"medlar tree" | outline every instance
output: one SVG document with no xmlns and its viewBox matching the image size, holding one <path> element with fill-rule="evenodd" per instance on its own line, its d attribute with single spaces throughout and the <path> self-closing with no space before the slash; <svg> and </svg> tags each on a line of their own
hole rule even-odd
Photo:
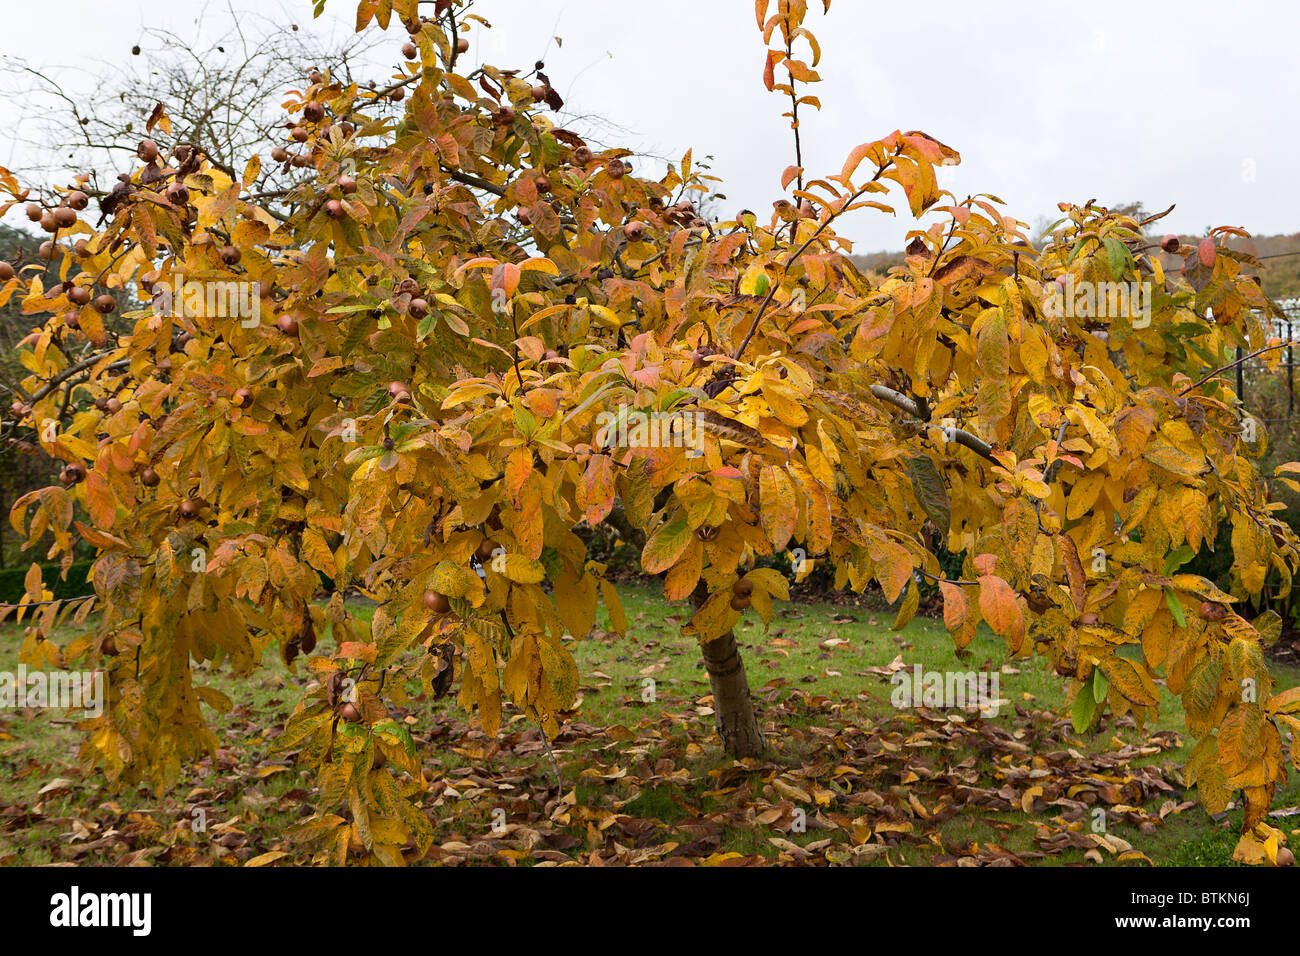
<svg viewBox="0 0 1300 956">
<path fill-rule="evenodd" d="M 84 760 L 112 778 L 164 787 L 215 741 L 200 708 L 227 709 L 225 696 L 195 682 L 195 661 L 251 672 L 272 642 L 318 678 L 280 738 L 318 776 L 319 805 L 298 832 L 338 862 L 358 843 L 368 858 L 396 865 L 408 843 L 423 853 L 433 834 L 418 808 L 421 756 L 387 705 L 404 700 L 409 680 L 438 695 L 459 659 L 459 701 L 495 734 L 506 699 L 552 735 L 579 682 L 565 637 L 588 634 L 602 599 L 616 630 L 626 627 L 616 590 L 573 529 L 606 521 L 615 503 L 647 539 L 640 559 L 671 600 L 690 598 L 724 748 L 741 758 L 763 749 L 733 629 L 749 609 L 767 621 L 789 583 L 755 559 L 797 547 L 799 573 L 830 561 L 840 587 L 878 583 L 904 623 L 918 608 L 920 578 L 939 582 L 946 624 L 963 647 L 983 620 L 1020 657 L 1039 652 L 1075 687 L 1075 726 L 1084 731 L 1105 711 L 1143 721 L 1159 705 L 1158 677 L 1183 700 L 1196 745 L 1186 774 L 1212 812 L 1242 791 L 1248 840 L 1278 846 L 1263 817 L 1284 771 L 1282 729 L 1300 730 L 1300 693 L 1274 694 L 1261 649 L 1279 630 L 1274 615 L 1247 622 L 1230 608 L 1274 572 L 1289 583 L 1298 546 L 1255 463 L 1261 441 L 1219 368 L 1236 346 L 1273 357 L 1261 320 L 1272 308 L 1215 231 L 1167 275 L 1138 221 L 1093 205 L 1068 205 L 1049 245 L 1035 249 L 993 196 L 955 198 L 938 187 L 934 170 L 960 156 L 926 133 L 897 131 L 859 146 L 832 174 L 805 172 L 801 145 L 770 220 L 702 221 L 689 196 L 705 189 L 689 153 L 660 180 L 635 175 L 625 149 L 596 150 L 545 117 L 553 93 L 543 77 L 489 67 L 459 72 L 475 22 L 452 0 L 421 19 L 415 0 L 363 0 L 356 27 L 405 25 L 413 52 L 391 84 L 373 93 L 327 74 L 312 77 L 288 108 L 316 174 L 281 222 L 250 197 L 260 158 L 232 179 L 193 149 L 166 159 L 150 140 L 102 231 L 74 218 L 56 233 L 51 258 L 83 269 L 71 284 L 15 275 L 0 294 L 47 318 L 24 342 L 23 420 L 41 423 L 72 389 L 106 401 L 41 440 L 66 465 L 64 483 L 24 497 L 12 519 L 66 562 L 76 537 L 94 545 L 97 629 L 58 648 L 48 637 L 70 608 L 45 604 L 27 632 L 25 659 L 53 665 L 85 659 L 109 670 L 110 708 L 87 726 Z M 757 0 L 769 88 L 788 99 L 796 137 L 819 55 L 802 0 Z M 890 212 L 894 188 L 935 224 L 910 234 L 905 265 L 874 286 L 851 265 L 838 221 L 862 208 Z M 1237 595 L 1177 569 L 1231 522 Z M 130 335 L 108 335 L 90 294 L 135 285 L 162 304 L 133 312 Z M 371 623 L 354 617 L 337 592 L 323 608 L 312 601 L 322 577 L 361 587 L 380 601 Z M 254 322 L 190 295 L 181 279 L 207 290 L 252 282 Z M 937 546 L 968 555 L 960 579 L 941 576 Z M 1089 309 L 1085 288 L 1148 307 Z M 400 125 L 372 114 L 379 96 L 407 103 Z M 622 440 L 648 420 L 658 424 L 658 441 Z M 15 203 L 27 196 L 8 174 L 0 182 Z M 72 501 L 83 503 L 92 522 L 71 522 Z"/>
</svg>

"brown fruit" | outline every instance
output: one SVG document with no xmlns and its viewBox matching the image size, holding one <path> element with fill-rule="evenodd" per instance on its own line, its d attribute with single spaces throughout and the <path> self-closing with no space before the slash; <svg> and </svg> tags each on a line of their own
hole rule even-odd
<svg viewBox="0 0 1300 956">
<path fill-rule="evenodd" d="M 325 113 L 325 107 L 320 103 L 313 101 L 308 103 L 304 106 L 303 113 L 304 118 L 311 122 L 319 122 L 324 119 Z"/>
<path fill-rule="evenodd" d="M 179 508 L 180 516 L 184 519 L 191 519 L 197 517 L 201 510 L 202 506 L 200 502 L 195 499 L 186 499 L 181 504 Z"/>
<path fill-rule="evenodd" d="M 344 702 L 340 707 L 338 712 L 340 717 L 349 722 L 355 723 L 362 721 L 362 715 L 359 709 L 352 702 Z"/>
<path fill-rule="evenodd" d="M 534 85 L 531 89 L 531 95 L 534 102 L 540 102 L 546 99 L 548 92 L 548 88 L 544 85 Z"/>
<path fill-rule="evenodd" d="M 121 410 L 121 401 L 115 397 L 110 397 L 105 401 L 104 410 L 111 414 L 115 414 Z"/>
<path fill-rule="evenodd" d="M 4 261 L 0 261 L 0 282 L 6 282 L 15 277 L 15 271 L 13 267 L 10 263 Z"/>
<path fill-rule="evenodd" d="M 1081 615 L 1075 623 L 1079 626 L 1096 626 L 1099 622 L 1099 617 L 1094 613 L 1088 612 Z"/>
<path fill-rule="evenodd" d="M 54 259 L 58 255 L 59 247 L 53 242 L 48 240 L 43 242 L 38 249 L 38 257 L 43 260 L 49 261 Z"/>
<path fill-rule="evenodd" d="M 475 555 L 480 562 L 485 562 L 490 559 L 498 546 L 496 542 L 490 538 L 484 538 L 476 550 Z"/>
<path fill-rule="evenodd" d="M 98 312 L 102 314 L 109 314 L 115 311 L 117 304 L 115 299 L 112 295 L 106 294 L 102 294 L 93 300 L 93 308 Z"/>
<path fill-rule="evenodd" d="M 315 84 L 321 83 L 322 75 L 319 70 L 314 68 L 309 71 L 308 78 L 310 83 Z"/>
<path fill-rule="evenodd" d="M 394 381 L 389 383 L 387 389 L 388 393 L 393 400 L 401 402 L 410 401 L 411 394 L 407 385 L 400 381 Z"/>
<path fill-rule="evenodd" d="M 238 249 L 230 245 L 226 245 L 220 249 L 219 256 L 224 265 L 231 266 L 237 264 L 241 258 L 241 254 Z"/>
<path fill-rule="evenodd" d="M 344 175 L 339 177 L 336 183 L 343 193 L 349 195 L 354 194 L 357 190 L 357 182 L 355 178 L 349 175 Z"/>
<path fill-rule="evenodd" d="M 718 535 L 718 528 L 710 525 L 702 525 L 694 531 L 698 539 L 705 542 L 713 541 Z"/>
<path fill-rule="evenodd" d="M 734 582 L 732 586 L 733 594 L 748 598 L 752 593 L 754 588 L 752 582 L 746 579 L 742 578 Z"/>
<path fill-rule="evenodd" d="M 458 53 L 462 54 L 468 52 L 469 48 L 469 43 L 468 39 L 464 37 L 458 38 L 456 48 Z"/>
<path fill-rule="evenodd" d="M 592 151 L 587 146 L 580 146 L 574 149 L 571 157 L 573 164 L 583 166 L 588 165 L 594 159 Z"/>
<path fill-rule="evenodd" d="M 743 611 L 747 609 L 751 606 L 751 602 L 750 597 L 734 594 L 729 603 L 732 609 L 738 611 Z"/>
<path fill-rule="evenodd" d="M 55 232 L 58 228 L 58 224 L 53 211 L 45 210 L 40 218 L 40 225 L 43 230 L 50 233 Z"/>
<path fill-rule="evenodd" d="M 517 212 L 517 217 L 520 223 L 525 226 L 529 226 L 531 223 L 531 216 L 527 208 L 520 208 Z"/>
<path fill-rule="evenodd" d="M 403 87 L 399 87 L 393 90 L 389 95 L 389 99 L 394 102 L 401 102 L 405 97 L 405 90 Z"/>
<path fill-rule="evenodd" d="M 415 59 L 418 53 L 417 47 L 412 43 L 408 42 L 401 47 L 401 51 L 404 57 L 411 60 Z"/>
<path fill-rule="evenodd" d="M 544 175 L 538 175 L 535 180 L 535 187 L 539 193 L 548 193 L 551 188 L 549 178 Z"/>
<path fill-rule="evenodd" d="M 1177 236 L 1170 234 L 1163 237 L 1161 241 L 1161 248 L 1168 253 L 1176 253 L 1180 246 L 1180 242 Z"/>
<path fill-rule="evenodd" d="M 624 234 L 628 241 L 633 242 L 638 242 L 643 239 L 645 232 L 645 224 L 638 221 L 634 221 L 626 224 L 624 228 Z"/>
<path fill-rule="evenodd" d="M 300 153 L 292 155 L 290 162 L 293 167 L 302 168 L 309 168 L 314 167 L 314 158 L 308 153 Z"/>
<path fill-rule="evenodd" d="M 805 199 L 800 201 L 798 208 L 798 216 L 801 218 L 810 219 L 816 216 L 815 208 L 809 200 Z"/>
<path fill-rule="evenodd" d="M 428 304 L 426 300 L 422 298 L 413 298 L 409 304 L 408 311 L 412 318 L 421 319 L 428 313 Z"/>
<path fill-rule="evenodd" d="M 290 134 L 291 138 L 296 142 L 301 143 L 305 142 L 310 137 L 308 132 L 304 127 L 296 126 L 291 129 Z"/>
<path fill-rule="evenodd" d="M 239 408 L 244 408 L 251 404 L 252 398 L 252 392 L 247 388 L 241 388 L 236 390 L 232 397 L 232 404 Z"/>
<path fill-rule="evenodd" d="M 145 467 L 140 474 L 141 483 L 145 486 L 151 488 L 160 485 L 160 478 L 156 472 L 152 467 Z"/>
<path fill-rule="evenodd" d="M 101 653 L 105 656 L 112 657 L 117 655 L 118 649 L 115 641 L 111 634 L 101 642 L 100 649 Z"/>
<path fill-rule="evenodd" d="M 292 337 L 297 337 L 299 330 L 299 325 L 297 319 L 292 316 L 287 314 L 281 316 L 277 321 L 277 327 L 284 335 Z"/>
<path fill-rule="evenodd" d="M 32 222 L 39 222 L 42 218 L 44 211 L 40 204 L 34 202 L 26 204 L 25 211 L 27 218 Z"/>
<path fill-rule="evenodd" d="M 92 298 L 90 288 L 86 286 L 76 286 L 67 293 L 69 301 L 79 306 L 84 306 L 89 304 Z"/>
<path fill-rule="evenodd" d="M 328 217 L 335 219 L 341 219 L 346 215 L 346 211 L 341 201 L 332 199 L 325 203 L 324 209 Z"/>
<path fill-rule="evenodd" d="M 11 414 L 16 419 L 23 419 L 32 412 L 31 407 L 19 400 L 11 403 Z"/>
<path fill-rule="evenodd" d="M 1278 849 L 1276 856 L 1276 865 L 1282 867 L 1288 867 L 1294 865 L 1295 860 L 1293 852 L 1288 848 L 1282 847 Z"/>
<path fill-rule="evenodd" d="M 174 182 L 168 186 L 164 192 L 165 198 L 174 205 L 185 205 L 189 199 L 189 193 L 187 188 L 180 182 Z"/>
<path fill-rule="evenodd" d="M 73 250 L 73 254 L 78 258 L 88 258 L 92 253 L 89 247 L 89 239 L 81 238 L 74 243 Z"/>
<path fill-rule="evenodd" d="M 502 105 L 495 113 L 493 117 L 495 123 L 500 126 L 509 126 L 514 122 L 515 116 L 515 112 L 513 108 L 507 105 Z"/>
<path fill-rule="evenodd" d="M 1218 622 L 1224 620 L 1228 614 L 1228 608 L 1221 604 L 1213 602 L 1205 601 L 1200 606 L 1199 611 L 1199 615 L 1202 619 L 1213 622 Z"/>
<path fill-rule="evenodd" d="M 289 161 L 290 155 L 287 149 L 282 146 L 276 146 L 271 151 L 271 156 L 274 161 L 278 163 L 283 163 Z"/>
<path fill-rule="evenodd" d="M 56 225 L 60 228 L 68 228 L 75 224 L 77 220 L 76 211 L 69 207 L 64 206 L 55 210 L 53 214 Z"/>
<path fill-rule="evenodd" d="M 151 163 L 159 157 L 160 151 L 156 142 L 151 139 L 146 138 L 139 143 L 137 150 L 137 156 L 143 161 L 147 163 Z"/>
<path fill-rule="evenodd" d="M 376 770 L 381 769 L 386 765 L 387 759 L 382 750 L 377 747 L 374 750 L 372 764 L 372 768 Z"/>
<path fill-rule="evenodd" d="M 67 199 L 68 205 L 73 209 L 78 211 L 83 210 L 87 207 L 89 200 L 88 196 L 84 191 L 77 190 L 68 194 Z"/>
<path fill-rule="evenodd" d="M 67 327 L 74 330 L 80 330 L 80 324 L 77 313 L 69 313 L 64 318 L 64 322 Z"/>
<path fill-rule="evenodd" d="M 64 467 L 60 475 L 60 480 L 66 487 L 80 483 L 85 477 L 85 469 L 79 464 L 71 463 Z"/>
<path fill-rule="evenodd" d="M 620 179 L 626 174 L 627 168 L 625 163 L 620 159 L 615 158 L 609 161 L 606 165 L 606 171 L 609 176 L 615 179 Z"/>
<path fill-rule="evenodd" d="M 439 592 L 432 590 L 426 590 L 422 599 L 427 610 L 439 615 L 446 614 L 450 609 L 450 605 L 447 597 Z"/>
</svg>

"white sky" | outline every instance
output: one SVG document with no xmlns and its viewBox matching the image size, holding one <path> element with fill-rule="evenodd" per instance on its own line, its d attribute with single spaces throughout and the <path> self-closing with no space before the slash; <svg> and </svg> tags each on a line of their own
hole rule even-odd
<svg viewBox="0 0 1300 956">
<path fill-rule="evenodd" d="M 812 0 L 808 25 L 822 42 L 821 112 L 809 111 L 803 126 L 805 165 L 811 175 L 837 171 L 851 147 L 897 129 L 921 129 L 963 153 L 963 162 L 944 184 L 962 196 L 971 191 L 996 193 L 1022 221 L 1054 216 L 1057 200 L 1143 201 L 1149 210 L 1179 204 L 1162 229 L 1196 234 L 1211 225 L 1233 224 L 1261 234 L 1300 231 L 1300 133 L 1295 45 L 1300 31 L 1300 4 L 1289 0 L 1148 2 L 1093 0 L 1087 3 L 933 0 L 922 4 L 835 0 L 827 17 Z M 693 145 L 697 159 L 711 153 L 729 213 L 747 206 L 765 217 L 793 154 L 782 98 L 762 87 L 763 48 L 749 0 L 477 0 L 474 10 L 494 23 L 491 31 L 475 26 L 469 58 L 524 69 L 543 54 L 549 75 L 575 112 L 600 115 L 624 126 L 622 145 L 675 158 Z M 127 58 L 145 20 L 191 35 L 200 10 L 215 24 L 233 10 L 275 14 L 276 0 L 148 0 L 1 0 L 5 13 L 0 52 L 46 68 Z M 910 222 L 864 211 L 840 229 L 864 251 L 900 247 Z M 356 0 L 328 0 L 324 17 L 313 23 L 310 0 L 278 0 L 283 17 L 313 31 L 352 31 Z M 0 133 L 0 164 L 20 167 L 31 160 Z M 386 77 L 406 34 L 396 23 L 390 30 L 392 61 L 376 63 L 376 78 Z M 0 131 L 21 120 L 21 103 L 0 102 Z"/>
</svg>

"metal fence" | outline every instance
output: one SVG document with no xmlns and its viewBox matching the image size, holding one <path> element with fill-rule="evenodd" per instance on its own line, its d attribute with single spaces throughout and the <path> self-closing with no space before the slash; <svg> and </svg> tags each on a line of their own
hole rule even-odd
<svg viewBox="0 0 1300 956">
<path fill-rule="evenodd" d="M 1287 343 L 1284 360 L 1280 365 L 1286 370 L 1287 392 L 1287 413 L 1285 417 L 1266 418 L 1261 420 L 1265 424 L 1273 424 L 1292 420 L 1295 414 L 1296 370 L 1295 348 L 1300 345 L 1300 299 L 1290 299 L 1278 302 L 1286 317 L 1272 319 L 1272 333 L 1279 341 Z M 1246 386 L 1254 376 L 1264 373 L 1266 367 L 1264 357 L 1241 361 L 1245 352 L 1239 347 L 1236 354 L 1238 362 L 1235 369 L 1237 394 L 1243 403 L 1247 403 Z"/>
</svg>

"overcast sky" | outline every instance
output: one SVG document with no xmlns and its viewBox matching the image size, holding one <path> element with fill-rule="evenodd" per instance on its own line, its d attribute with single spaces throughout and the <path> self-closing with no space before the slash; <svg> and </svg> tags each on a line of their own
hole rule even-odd
<svg viewBox="0 0 1300 956">
<path fill-rule="evenodd" d="M 1150 209 L 1179 206 L 1166 222 L 1168 230 L 1196 234 L 1211 225 L 1237 224 L 1259 234 L 1300 232 L 1300 133 L 1295 45 L 1300 34 L 1300 3 L 1289 0 L 1148 2 L 1093 0 L 1087 3 L 835 0 L 827 17 L 813 0 L 807 24 L 822 42 L 821 112 L 809 111 L 803 126 L 805 165 L 811 175 L 837 171 L 851 147 L 897 129 L 920 129 L 960 151 L 964 161 L 944 182 L 956 193 L 991 192 L 1007 202 L 1009 212 L 1028 223 L 1054 214 L 1060 200 L 1141 201 Z M 576 112 L 604 116 L 625 128 L 607 137 L 647 154 L 679 157 L 687 147 L 712 156 L 729 213 L 746 206 L 764 214 L 781 194 L 779 176 L 794 156 L 782 98 L 762 87 L 763 48 L 750 0 L 478 0 L 473 9 L 494 24 L 472 30 L 470 59 L 505 67 L 528 67 L 543 55 L 552 81 Z M 210 31 L 228 17 L 226 0 L 47 0 L 38 4 L 4 0 L 5 23 L 0 52 L 46 68 L 127 59 L 145 21 L 188 34 L 204 9 Z M 900 247 L 911 219 L 863 211 L 841 229 L 864 251 Z M 310 0 L 278 0 L 282 16 L 314 32 L 351 31 L 357 0 L 328 0 L 324 17 L 312 22 Z M 376 58 L 376 77 L 387 77 L 406 33 L 394 24 L 386 58 Z M 0 163 L 22 168 L 32 159 L 0 134 Z M 235 10 L 274 14 L 278 3 L 227 0 Z M 0 130 L 20 120 L 21 103 L 0 103 Z M 89 78 L 66 73 L 73 87 Z"/>
</svg>

